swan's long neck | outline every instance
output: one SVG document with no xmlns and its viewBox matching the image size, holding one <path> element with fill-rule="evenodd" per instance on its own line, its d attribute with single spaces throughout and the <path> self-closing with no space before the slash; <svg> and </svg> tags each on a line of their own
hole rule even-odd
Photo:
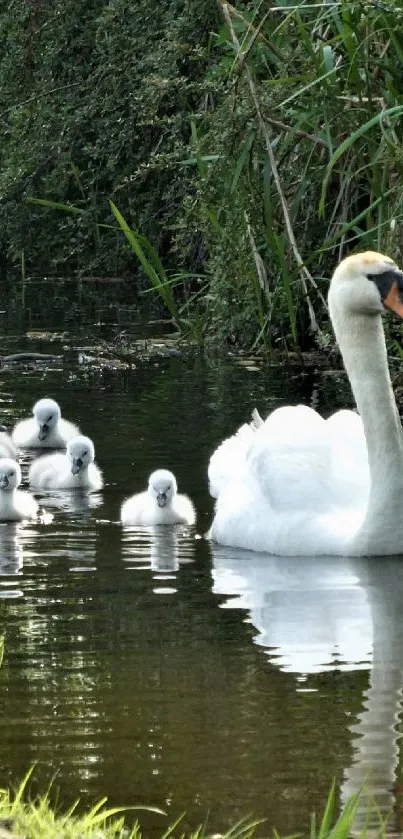
<svg viewBox="0 0 403 839">
<path fill-rule="evenodd" d="M 383 545 L 386 532 L 390 533 L 389 528 L 401 530 L 398 541 L 399 553 L 403 550 L 402 534 L 403 500 L 403 434 L 394 396 L 388 368 L 386 346 L 381 315 L 354 314 L 335 307 L 331 312 L 334 329 L 341 351 L 346 369 L 363 423 L 367 445 L 371 480 L 371 490 L 365 520 L 360 532 L 365 530 L 370 554 L 377 549 L 375 544 L 371 549 L 371 534 L 378 534 Z"/>
</svg>

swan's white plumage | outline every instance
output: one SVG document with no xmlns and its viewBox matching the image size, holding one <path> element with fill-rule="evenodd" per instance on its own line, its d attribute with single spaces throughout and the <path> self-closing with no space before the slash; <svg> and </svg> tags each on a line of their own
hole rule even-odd
<svg viewBox="0 0 403 839">
<path fill-rule="evenodd" d="M 21 470 L 19 464 L 13 459 L 8 457 L 0 458 L 0 521 L 4 522 L 13 521 L 21 521 L 25 519 L 32 519 L 36 518 L 38 511 L 38 506 L 35 500 L 28 492 L 20 491 L 18 487 L 21 481 Z"/>
<path fill-rule="evenodd" d="M 217 498 L 215 514 L 210 536 L 219 543 L 278 555 L 371 554 L 403 552 L 403 439 L 387 368 L 386 351 L 380 315 L 383 309 L 381 294 L 374 280 L 377 276 L 399 283 L 403 294 L 403 275 L 387 257 L 370 252 L 348 258 L 336 269 L 329 294 L 331 317 L 364 424 L 357 412 L 347 410 L 339 411 L 326 420 L 310 408 L 300 405 L 276 409 L 257 430 L 252 426 L 242 426 L 238 433 L 221 444 L 211 457 L 208 474 L 212 494 Z M 396 312 L 403 314 L 398 302 Z"/>
<path fill-rule="evenodd" d="M 159 469 L 152 473 L 149 478 L 149 482 L 147 491 L 136 494 L 125 500 L 122 505 L 120 517 L 123 524 L 129 526 L 146 526 L 176 524 L 192 525 L 195 521 L 195 511 L 192 503 L 188 496 L 177 493 L 177 485 L 175 477 L 169 470 Z"/>
<path fill-rule="evenodd" d="M 60 406 L 52 399 L 42 398 L 33 406 L 33 417 L 18 422 L 13 431 L 12 436 L 13 443 L 20 448 L 35 448 L 40 449 L 65 448 L 68 440 L 80 433 L 77 426 L 61 417 Z"/>
<path fill-rule="evenodd" d="M 303 405 L 281 407 L 272 412 L 259 429 L 255 430 L 252 426 L 243 425 L 234 436 L 223 442 L 211 457 L 208 471 L 211 495 L 218 497 L 220 490 L 228 492 L 233 481 L 245 487 L 254 480 L 262 489 L 273 510 L 313 510 L 325 513 L 334 503 L 344 505 L 349 499 L 353 502 L 359 491 L 362 495 L 362 504 L 366 504 L 370 483 L 366 442 L 361 419 L 355 411 L 340 410 L 325 421 L 315 410 Z"/>
<path fill-rule="evenodd" d="M 255 431 L 252 425 L 243 424 L 233 436 L 223 441 L 215 451 L 210 460 L 208 469 L 209 489 L 210 493 L 213 497 L 217 498 L 221 490 L 232 479 L 235 473 L 241 480 L 246 468 L 246 458 L 250 444 L 254 437 Z"/>
<path fill-rule="evenodd" d="M 49 454 L 41 456 L 31 464 L 29 472 L 29 481 L 32 486 L 43 489 L 87 489 L 95 491 L 101 489 L 103 485 L 102 473 L 94 461 L 95 453 L 92 441 L 87 437 L 80 435 L 68 440 L 66 452 Z"/>
</svg>

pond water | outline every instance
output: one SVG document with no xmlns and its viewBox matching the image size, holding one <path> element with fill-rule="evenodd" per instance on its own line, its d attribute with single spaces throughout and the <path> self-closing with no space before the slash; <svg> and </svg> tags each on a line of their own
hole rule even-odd
<svg viewBox="0 0 403 839">
<path fill-rule="evenodd" d="M 383 813 L 394 808 L 392 824 L 400 828 L 399 785 L 401 774 L 399 740 L 403 678 L 403 564 L 401 558 L 370 560 L 326 558 L 285 559 L 214 547 L 203 538 L 213 515 L 206 479 L 206 461 L 217 443 L 244 421 L 255 403 L 263 413 L 285 402 L 312 401 L 325 413 L 351 400 L 338 378 L 310 373 L 301 377 L 281 366 L 263 371 L 231 362 L 175 356 L 127 370 L 56 364 L 48 368 L 23 365 L 0 370 L 1 421 L 8 425 L 29 414 L 35 399 L 47 395 L 59 400 L 65 417 L 75 421 L 93 438 L 106 483 L 102 494 L 75 498 L 67 493 L 41 494 L 40 501 L 54 513 L 50 524 L 0 525 L 0 633 L 6 636 L 4 664 L 0 671 L 0 786 L 18 783 L 31 765 L 36 763 L 32 791 L 44 790 L 51 780 L 60 805 L 67 805 L 77 797 L 90 804 L 107 794 L 110 805 L 148 804 L 161 808 L 168 815 L 144 814 L 139 817 L 148 834 L 155 837 L 183 812 L 183 828 L 194 827 L 207 819 L 211 830 L 223 830 L 246 815 L 267 820 L 261 831 L 286 834 L 307 829 L 311 810 L 321 811 L 334 777 L 342 800 L 366 779 Z M 149 472 L 160 466 L 174 470 L 181 490 L 191 495 L 198 512 L 196 532 L 183 528 L 123 531 L 118 522 L 121 499 L 144 486 Z M 30 455 L 23 454 L 24 476 Z"/>
</svg>

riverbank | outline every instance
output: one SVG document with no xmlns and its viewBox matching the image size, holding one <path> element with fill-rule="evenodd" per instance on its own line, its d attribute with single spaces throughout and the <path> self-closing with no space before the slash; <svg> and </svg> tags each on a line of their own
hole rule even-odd
<svg viewBox="0 0 403 839">
<path fill-rule="evenodd" d="M 49 839 L 146 839 L 141 828 L 141 819 L 132 826 L 128 825 L 128 813 L 134 810 L 153 810 L 163 815 L 162 811 L 145 807 L 108 808 L 106 798 L 98 802 L 89 810 L 79 815 L 79 801 L 75 802 L 65 813 L 56 811 L 51 805 L 47 795 L 31 801 L 26 791 L 32 773 L 30 769 L 16 793 L 0 789 L 0 839 L 38 839 L 42 837 Z M 350 797 L 339 816 L 334 785 L 329 794 L 324 811 L 319 818 L 312 813 L 309 835 L 313 839 L 347 839 L 354 834 L 354 822 L 358 810 L 362 808 L 361 794 L 355 794 Z M 263 821 L 242 820 L 223 833 L 214 833 L 214 839 L 252 839 L 270 834 L 279 839 L 277 832 Z M 398 836 L 387 820 L 381 818 L 376 808 L 368 806 L 368 829 L 359 830 L 360 839 L 371 837 Z M 210 835 L 207 825 L 199 826 L 185 837 L 181 827 L 181 817 L 163 832 L 162 839 L 178 837 L 182 839 L 207 839 Z"/>
</svg>

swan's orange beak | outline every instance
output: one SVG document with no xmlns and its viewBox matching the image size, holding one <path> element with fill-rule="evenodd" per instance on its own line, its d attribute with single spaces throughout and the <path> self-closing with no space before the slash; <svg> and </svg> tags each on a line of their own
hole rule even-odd
<svg viewBox="0 0 403 839">
<path fill-rule="evenodd" d="M 393 311 L 403 319 L 403 310 L 402 287 L 398 280 L 394 279 L 391 284 L 389 289 L 386 295 L 383 299 L 383 303 L 385 307 Z"/>
<path fill-rule="evenodd" d="M 368 278 L 375 283 L 379 291 L 383 304 L 386 308 L 395 312 L 399 317 L 403 318 L 403 273 L 392 263 L 393 267 L 387 268 L 383 271 L 377 274 L 367 274 Z"/>
</svg>

